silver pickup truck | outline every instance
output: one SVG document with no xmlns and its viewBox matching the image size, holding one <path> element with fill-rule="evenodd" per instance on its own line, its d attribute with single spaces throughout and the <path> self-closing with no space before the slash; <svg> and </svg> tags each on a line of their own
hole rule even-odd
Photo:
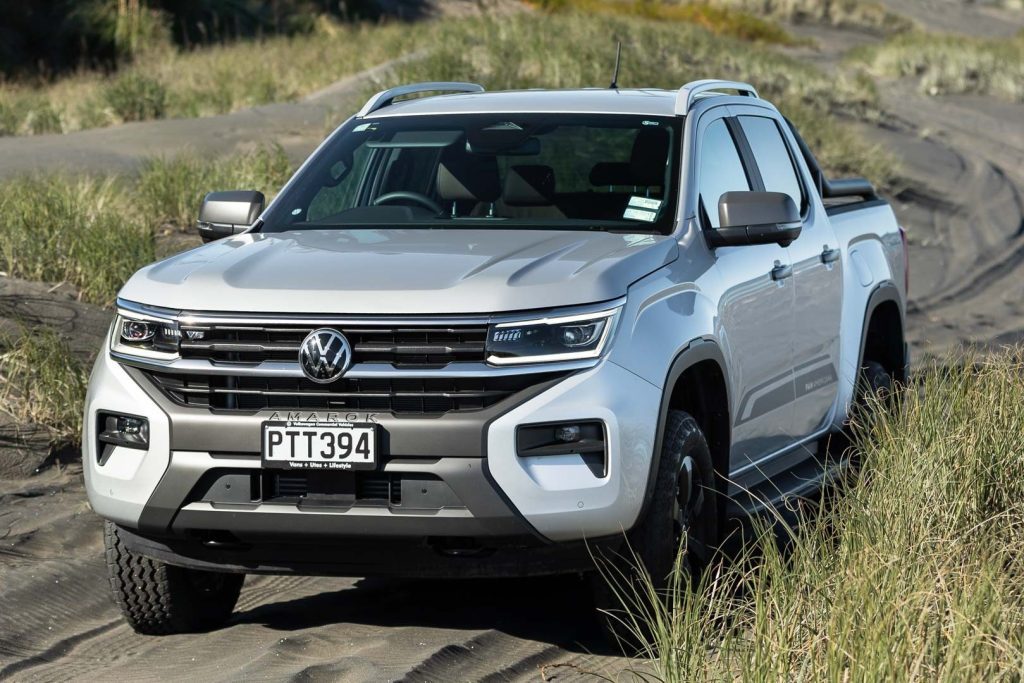
<svg viewBox="0 0 1024 683">
<path fill-rule="evenodd" d="M 808 491 L 844 464 L 825 459 L 823 443 L 845 424 L 860 387 L 882 388 L 905 377 L 908 357 L 903 335 L 907 269 L 905 240 L 889 206 L 864 179 L 829 181 L 793 126 L 748 84 L 701 80 L 677 90 L 630 89 L 487 92 L 472 83 L 423 83 L 381 92 L 326 139 L 267 207 L 258 191 L 212 192 L 200 210 L 198 230 L 211 243 L 143 268 L 122 289 L 108 343 L 95 364 L 85 409 L 84 458 L 89 501 L 106 523 L 107 560 L 113 593 L 130 625 L 142 633 L 166 633 L 213 627 L 230 617 L 246 573 L 435 576 L 504 576 L 593 571 L 596 554 L 616 555 L 627 541 L 656 582 L 666 576 L 680 547 L 696 568 L 717 545 L 726 520 Z"/>
</svg>

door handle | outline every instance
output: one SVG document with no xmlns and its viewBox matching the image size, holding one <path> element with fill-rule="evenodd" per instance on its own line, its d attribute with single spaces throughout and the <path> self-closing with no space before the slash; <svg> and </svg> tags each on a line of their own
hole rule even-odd
<svg viewBox="0 0 1024 683">
<path fill-rule="evenodd" d="M 770 273 L 773 281 L 780 281 L 790 277 L 793 273 L 792 265 L 784 265 L 777 261 Z"/>
<path fill-rule="evenodd" d="M 836 248 L 830 248 L 826 245 L 825 245 L 821 254 L 821 260 L 823 264 L 828 264 L 833 263 L 839 260 L 841 253 L 840 249 Z"/>
</svg>

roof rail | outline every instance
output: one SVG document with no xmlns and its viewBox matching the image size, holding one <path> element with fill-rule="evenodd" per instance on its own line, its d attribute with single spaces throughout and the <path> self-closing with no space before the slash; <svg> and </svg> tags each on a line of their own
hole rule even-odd
<svg viewBox="0 0 1024 683">
<path fill-rule="evenodd" d="M 431 91 L 446 92 L 475 93 L 484 92 L 484 88 L 478 84 L 463 82 L 423 82 L 404 85 L 379 92 L 371 97 L 364 105 L 355 116 L 361 118 L 390 104 L 398 97 Z"/>
<path fill-rule="evenodd" d="M 716 92 L 724 90 L 737 90 L 741 95 L 756 98 L 760 97 L 754 87 L 746 83 L 711 79 L 689 82 L 678 91 L 675 108 L 675 115 L 686 115 L 691 110 L 700 94 L 710 92 Z"/>
</svg>

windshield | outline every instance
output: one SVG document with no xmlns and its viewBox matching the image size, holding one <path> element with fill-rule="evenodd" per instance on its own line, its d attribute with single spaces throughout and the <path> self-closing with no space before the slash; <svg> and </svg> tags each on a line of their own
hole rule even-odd
<svg viewBox="0 0 1024 683">
<path fill-rule="evenodd" d="M 262 232 L 376 226 L 443 228 L 582 229 L 670 233 L 673 226 L 678 169 L 679 121 L 673 118 L 580 114 L 466 114 L 396 117 L 367 120 L 353 119 L 318 152 L 265 215 Z"/>
</svg>

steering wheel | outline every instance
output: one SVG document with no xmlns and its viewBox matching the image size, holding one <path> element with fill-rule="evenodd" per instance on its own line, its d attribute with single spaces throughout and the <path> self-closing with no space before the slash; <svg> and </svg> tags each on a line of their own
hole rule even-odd
<svg viewBox="0 0 1024 683">
<path fill-rule="evenodd" d="M 411 201 L 420 205 L 432 211 L 436 214 L 441 214 L 443 211 L 442 207 L 429 197 L 419 193 L 408 191 L 394 191 L 382 195 L 376 198 L 372 204 L 376 206 L 387 204 L 403 200 Z"/>
</svg>

